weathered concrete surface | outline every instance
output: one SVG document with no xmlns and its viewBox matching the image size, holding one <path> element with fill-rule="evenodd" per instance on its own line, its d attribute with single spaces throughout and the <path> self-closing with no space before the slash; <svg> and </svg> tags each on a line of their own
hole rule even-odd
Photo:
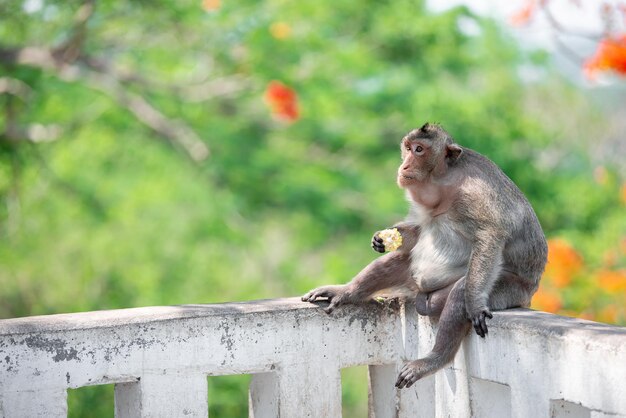
<svg viewBox="0 0 626 418">
<path fill-rule="evenodd" d="M 429 319 L 417 317 L 412 306 L 347 306 L 328 316 L 317 307 L 294 298 L 226 304 L 154 307 L 0 320 L 0 417 L 66 417 L 66 389 L 89 385 L 115 383 L 115 408 L 117 417 L 165 417 L 208 416 L 206 375 L 253 373 L 249 396 L 251 417 L 337 417 L 341 415 L 340 368 L 364 364 L 370 365 L 370 415 L 377 418 L 465 416 L 490 417 L 600 417 L 626 417 L 626 329 L 525 310 L 495 313 L 487 339 L 469 336 L 451 367 L 421 381 L 409 390 L 397 391 L 393 385 L 403 359 L 425 355 L 433 345 L 434 328 Z"/>
<path fill-rule="evenodd" d="M 496 312 L 489 324 L 489 333 L 485 340 L 473 335 L 466 339 L 452 366 L 435 375 L 435 392 L 432 399 L 433 416 L 513 417 L 517 418 L 540 417 L 626 417 L 626 328 L 619 327 L 523 309 Z M 418 324 L 420 355 L 426 353 L 432 345 L 433 329 L 425 318 Z M 566 409 L 554 407 L 561 402 L 576 406 L 580 414 L 573 414 Z"/>
</svg>

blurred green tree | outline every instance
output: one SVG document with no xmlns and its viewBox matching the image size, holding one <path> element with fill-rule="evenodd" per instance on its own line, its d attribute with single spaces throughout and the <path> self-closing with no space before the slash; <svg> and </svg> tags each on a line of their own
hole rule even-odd
<svg viewBox="0 0 626 418">
<path fill-rule="evenodd" d="M 593 285 L 594 271 L 620 272 L 625 268 L 624 249 L 616 250 L 626 235 L 621 173 L 609 166 L 601 183 L 592 175 L 592 165 L 583 146 L 569 143 L 560 121 L 545 120 L 544 106 L 553 99 L 555 108 L 580 100 L 576 92 L 549 73 L 541 54 L 522 53 L 495 23 L 459 6 L 438 14 L 428 12 L 421 1 L 357 2 L 346 0 L 307 2 L 266 1 L 157 1 L 147 2 L 17 0 L 0 3 L 0 287 L 0 317 L 162 304 L 201 303 L 295 295 L 322 283 L 345 282 L 376 255 L 367 248 L 371 233 L 402 218 L 407 208 L 395 183 L 399 139 L 406 131 L 427 121 L 441 122 L 462 144 L 490 156 L 521 187 L 534 205 L 548 234 L 576 243 L 586 259 L 565 290 L 549 281 L 542 302 L 559 297 L 553 308 L 596 315 L 611 306 L 609 321 L 625 323 L 623 295 Z M 216 381 L 211 390 L 224 400 L 210 411 L 216 416 L 246 416 L 245 379 Z M 72 397 L 73 412 L 97 413 L 88 406 L 110 398 L 110 391 L 94 389 Z M 353 403 L 367 392 L 360 378 L 347 374 L 345 416 L 358 413 Z M 596 119 L 576 135 L 585 136 L 602 124 L 602 115 L 580 105 L 575 115 Z M 547 73 L 544 81 L 530 83 L 519 76 L 522 64 Z M 603 280 L 619 290 L 619 276 L 608 274 Z M 589 291 L 599 296 L 592 305 L 584 304 Z M 603 261 L 608 250 L 616 252 L 610 265 Z"/>
</svg>

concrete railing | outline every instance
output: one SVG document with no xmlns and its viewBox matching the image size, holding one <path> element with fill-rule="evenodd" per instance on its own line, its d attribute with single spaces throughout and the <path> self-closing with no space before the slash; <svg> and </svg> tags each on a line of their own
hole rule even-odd
<svg viewBox="0 0 626 418">
<path fill-rule="evenodd" d="M 399 391 L 394 388 L 397 371 L 404 359 L 426 354 L 433 345 L 434 329 L 428 318 L 418 318 L 411 306 L 347 306 L 327 315 L 315 306 L 291 299 L 222 304 L 142 308 L 0 320 L 0 417 L 66 417 L 68 388 L 115 383 L 115 417 L 207 417 L 207 375 L 253 374 L 249 390 L 250 417 L 339 417 L 341 413 L 341 368 L 369 364 L 370 394 L 369 404 L 370 416 L 378 417 L 626 417 L 626 329 L 526 310 L 513 310 L 494 314 L 486 340 L 472 334 L 465 341 L 453 364 L 435 375 L 424 379 L 411 388 Z"/>
</svg>

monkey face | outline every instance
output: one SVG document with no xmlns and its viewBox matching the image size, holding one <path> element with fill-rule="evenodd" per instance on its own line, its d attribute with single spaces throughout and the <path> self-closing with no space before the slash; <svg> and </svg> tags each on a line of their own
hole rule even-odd
<svg viewBox="0 0 626 418">
<path fill-rule="evenodd" d="M 401 140 L 402 163 L 398 170 L 397 182 L 400 187 L 404 188 L 422 183 L 430 178 L 443 176 L 447 171 L 449 165 L 454 164 L 462 153 L 462 148 L 455 143 L 446 131 L 437 125 L 426 124 L 420 128 L 412 130 Z"/>
<path fill-rule="evenodd" d="M 400 187 L 406 187 L 412 184 L 426 180 L 429 174 L 433 169 L 436 164 L 435 158 L 437 153 L 433 146 L 432 142 L 424 138 L 410 139 L 408 135 L 402 140 L 401 147 L 402 162 L 398 170 L 397 182 Z"/>
</svg>

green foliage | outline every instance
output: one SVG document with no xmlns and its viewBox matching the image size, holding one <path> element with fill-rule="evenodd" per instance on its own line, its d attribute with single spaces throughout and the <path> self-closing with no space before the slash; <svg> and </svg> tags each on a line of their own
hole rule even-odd
<svg viewBox="0 0 626 418">
<path fill-rule="evenodd" d="M 426 11 L 421 1 L 359 2 L 344 0 L 307 2 L 265 1 L 225 1 L 217 11 L 203 11 L 201 2 L 163 0 L 135 2 L 99 1 L 79 45 L 83 55 L 67 64 L 82 70 L 71 78 L 54 69 L 12 63 L 0 58 L 0 76 L 21 81 L 29 90 L 24 96 L 0 95 L 0 185 L 0 317 L 165 304 L 201 303 L 292 296 L 319 284 L 345 282 L 376 255 L 367 248 L 371 233 L 404 217 L 407 205 L 395 184 L 399 140 L 406 131 L 427 121 L 441 122 L 462 145 L 474 148 L 497 162 L 531 199 L 548 234 L 569 236 L 600 267 L 602 253 L 626 235 L 618 174 L 600 188 L 591 177 L 592 167 L 581 146 L 548 168 L 538 164 L 554 148 L 559 131 L 529 114 L 522 98 L 536 86 L 522 83 L 516 72 L 525 59 L 494 22 L 475 16 L 462 6 L 437 15 Z M 0 4 L 0 48 L 61 47 L 80 33 L 74 17 L 82 2 L 47 0 L 39 11 L 25 12 L 21 1 Z M 184 121 L 211 150 L 209 158 L 192 165 L 180 145 L 145 125 L 113 89 L 96 88 L 90 74 L 116 80 L 125 92 L 141 97 L 172 121 Z M 262 98 L 268 82 L 279 79 L 297 92 L 302 116 L 292 124 L 273 120 Z M 245 378 L 209 378 L 219 416 L 245 416 Z M 35 143 L 6 134 L 11 126 L 60 125 L 63 134 L 53 142 Z M 110 402 L 111 393 L 98 387 L 69 397 L 76 416 L 96 416 L 95 403 Z M 344 416 L 359 416 L 364 400 L 358 373 L 346 372 Z M 279 38 L 270 30 L 275 23 L 287 24 L 291 32 Z M 573 292 L 572 306 L 580 310 L 581 291 Z M 96 59 L 104 69 L 89 68 L 84 58 Z M 530 61 L 543 66 L 542 54 L 531 54 Z"/>
</svg>

